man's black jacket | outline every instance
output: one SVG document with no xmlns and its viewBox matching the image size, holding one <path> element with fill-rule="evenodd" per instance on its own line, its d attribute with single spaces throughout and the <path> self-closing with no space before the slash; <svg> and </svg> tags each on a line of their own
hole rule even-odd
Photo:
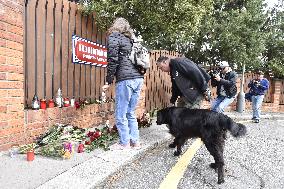
<svg viewBox="0 0 284 189">
<path fill-rule="evenodd" d="M 237 89 L 236 85 L 237 75 L 234 71 L 231 71 L 223 75 L 221 75 L 221 79 L 222 78 L 219 82 L 214 79 L 211 80 L 212 87 L 218 86 L 217 87 L 217 95 L 220 96 L 220 91 L 222 84 L 226 93 L 226 97 L 230 98 L 235 96 L 237 93 Z"/>
<path fill-rule="evenodd" d="M 184 96 L 191 104 L 195 101 L 197 97 L 201 95 L 205 92 L 208 87 L 208 81 L 210 80 L 210 76 L 206 72 L 206 71 L 201 68 L 196 64 L 190 60 L 186 58 L 176 58 L 170 60 L 170 66 L 171 70 L 170 72 L 172 83 L 172 96 L 170 100 L 171 104 L 176 102 L 178 96 Z"/>
</svg>

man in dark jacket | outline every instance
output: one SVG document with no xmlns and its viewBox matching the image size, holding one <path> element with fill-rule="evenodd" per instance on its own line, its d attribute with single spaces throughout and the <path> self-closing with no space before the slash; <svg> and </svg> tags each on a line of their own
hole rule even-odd
<svg viewBox="0 0 284 189">
<path fill-rule="evenodd" d="M 211 109 L 216 112 L 223 113 L 226 107 L 228 107 L 234 100 L 236 96 L 237 92 L 236 82 L 237 78 L 237 74 L 234 72 L 226 61 L 222 61 L 219 66 L 219 67 L 221 71 L 220 75 L 215 75 L 211 80 L 212 87 L 216 87 L 217 85 L 217 97 L 212 104 Z"/>
<path fill-rule="evenodd" d="M 156 62 L 158 68 L 165 72 L 170 72 L 171 79 L 172 83 L 172 96 L 169 102 L 174 106 L 178 97 L 181 97 L 176 106 L 183 106 L 188 108 L 195 109 L 200 108 L 200 104 L 204 97 L 208 100 L 210 99 L 210 91 L 208 87 L 208 81 L 210 80 L 210 76 L 206 72 L 206 71 L 201 68 L 196 64 L 187 58 L 183 58 L 185 57 L 171 59 L 165 56 L 160 56 Z"/>
<path fill-rule="evenodd" d="M 265 94 L 269 87 L 269 81 L 265 78 L 264 77 L 264 73 L 261 71 L 260 70 L 257 74 L 257 78 L 250 81 L 250 82 L 248 85 L 249 89 L 250 87 L 251 100 L 252 102 L 253 118 L 252 118 L 255 123 L 259 123 L 261 111 L 261 106 L 264 98 L 264 94 Z"/>
</svg>

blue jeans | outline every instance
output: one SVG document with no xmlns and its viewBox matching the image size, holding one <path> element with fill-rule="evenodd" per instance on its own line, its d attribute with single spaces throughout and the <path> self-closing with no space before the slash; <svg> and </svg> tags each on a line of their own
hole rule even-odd
<svg viewBox="0 0 284 189">
<path fill-rule="evenodd" d="M 136 79 L 132 79 L 120 81 L 116 83 L 116 89 L 115 106 L 116 104 L 115 111 L 115 116 L 116 124 L 120 138 L 120 144 L 124 145 L 129 144 L 130 141 L 135 144 L 139 139 L 139 133 L 137 120 L 135 114 L 135 108 L 139 100 L 140 92 L 143 85 L 143 78 L 138 78 Z"/>
<path fill-rule="evenodd" d="M 260 110 L 264 97 L 264 95 L 258 95 L 254 96 L 253 94 L 252 98 L 252 102 L 253 118 L 260 120 L 258 119 L 260 119 L 261 108 Z"/>
<path fill-rule="evenodd" d="M 226 107 L 227 107 L 234 101 L 235 97 L 227 98 L 229 97 L 219 96 L 213 101 L 213 102 L 211 106 L 211 110 L 219 113 L 223 113 Z"/>
</svg>

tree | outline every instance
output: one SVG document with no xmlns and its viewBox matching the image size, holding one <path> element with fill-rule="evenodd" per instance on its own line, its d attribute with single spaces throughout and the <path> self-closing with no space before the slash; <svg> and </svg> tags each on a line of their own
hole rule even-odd
<svg viewBox="0 0 284 189">
<path fill-rule="evenodd" d="M 263 8 L 263 0 L 240 1 L 230 1 L 218 0 L 220 1 L 215 1 L 213 15 L 212 13 L 210 18 L 209 16 L 204 20 L 200 32 L 195 38 L 193 42 L 195 45 L 187 54 L 197 62 L 210 64 L 211 65 L 215 65 L 220 61 L 224 60 L 228 61 L 231 65 L 235 65 L 237 69 L 241 69 L 241 65 L 246 64 L 248 68 L 253 69 L 251 68 L 259 67 L 261 63 L 261 56 L 265 46 L 264 46 L 266 35 L 261 29 L 266 20 L 262 10 Z"/>
<path fill-rule="evenodd" d="M 107 0 L 101 1 L 97 0 L 93 0 L 88 3 L 83 3 L 82 10 L 87 14 L 95 11 L 97 20 L 99 26 L 107 29 L 115 17 L 123 17 L 127 19 L 135 30 L 137 34 L 142 36 L 149 46 L 154 49 L 158 49 L 175 50 L 180 51 L 186 48 L 194 36 L 199 32 L 201 21 L 205 15 L 213 9 L 213 0 L 205 0 L 201 1 L 197 0 L 132 0 L 128 1 L 118 0 Z"/>
<path fill-rule="evenodd" d="M 214 65 L 223 60 L 228 61 L 231 65 L 235 65 L 239 71 L 244 63 L 249 70 L 262 69 L 271 69 L 276 70 L 277 74 L 284 75 L 283 64 L 283 11 L 272 11 L 270 15 L 265 13 L 264 9 L 265 7 L 264 0 L 252 0 L 248 1 L 242 0 L 170 0 L 132 0 L 128 1 L 116 0 L 93 0 L 83 5 L 82 8 L 83 12 L 88 13 L 95 12 L 98 25 L 104 28 L 109 27 L 115 17 L 123 17 L 127 19 L 135 30 L 137 35 L 141 35 L 148 46 L 153 49 L 161 49 L 179 51 L 198 63 L 205 64 Z"/>
<path fill-rule="evenodd" d="M 263 32 L 264 32 L 268 33 L 268 37 L 266 43 L 265 42 L 266 48 L 266 49 L 264 53 L 264 61 L 266 64 L 268 69 L 272 71 L 275 77 L 280 78 L 284 78 L 284 9 L 283 5 L 278 5 L 280 6 L 275 7 L 268 11 L 268 15 L 266 24 L 263 28 Z"/>
</svg>

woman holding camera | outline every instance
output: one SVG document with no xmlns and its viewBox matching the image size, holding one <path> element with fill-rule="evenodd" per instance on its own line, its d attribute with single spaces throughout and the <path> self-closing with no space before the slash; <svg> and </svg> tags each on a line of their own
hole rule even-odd
<svg viewBox="0 0 284 189">
<path fill-rule="evenodd" d="M 263 72 L 259 71 L 257 74 L 257 78 L 250 81 L 251 82 L 247 85 L 250 89 L 251 98 L 252 104 L 253 116 L 252 120 L 256 123 L 259 123 L 260 118 L 261 108 L 260 110 L 263 101 L 265 92 L 268 90 L 269 86 L 269 82 L 264 76 Z"/>
</svg>

